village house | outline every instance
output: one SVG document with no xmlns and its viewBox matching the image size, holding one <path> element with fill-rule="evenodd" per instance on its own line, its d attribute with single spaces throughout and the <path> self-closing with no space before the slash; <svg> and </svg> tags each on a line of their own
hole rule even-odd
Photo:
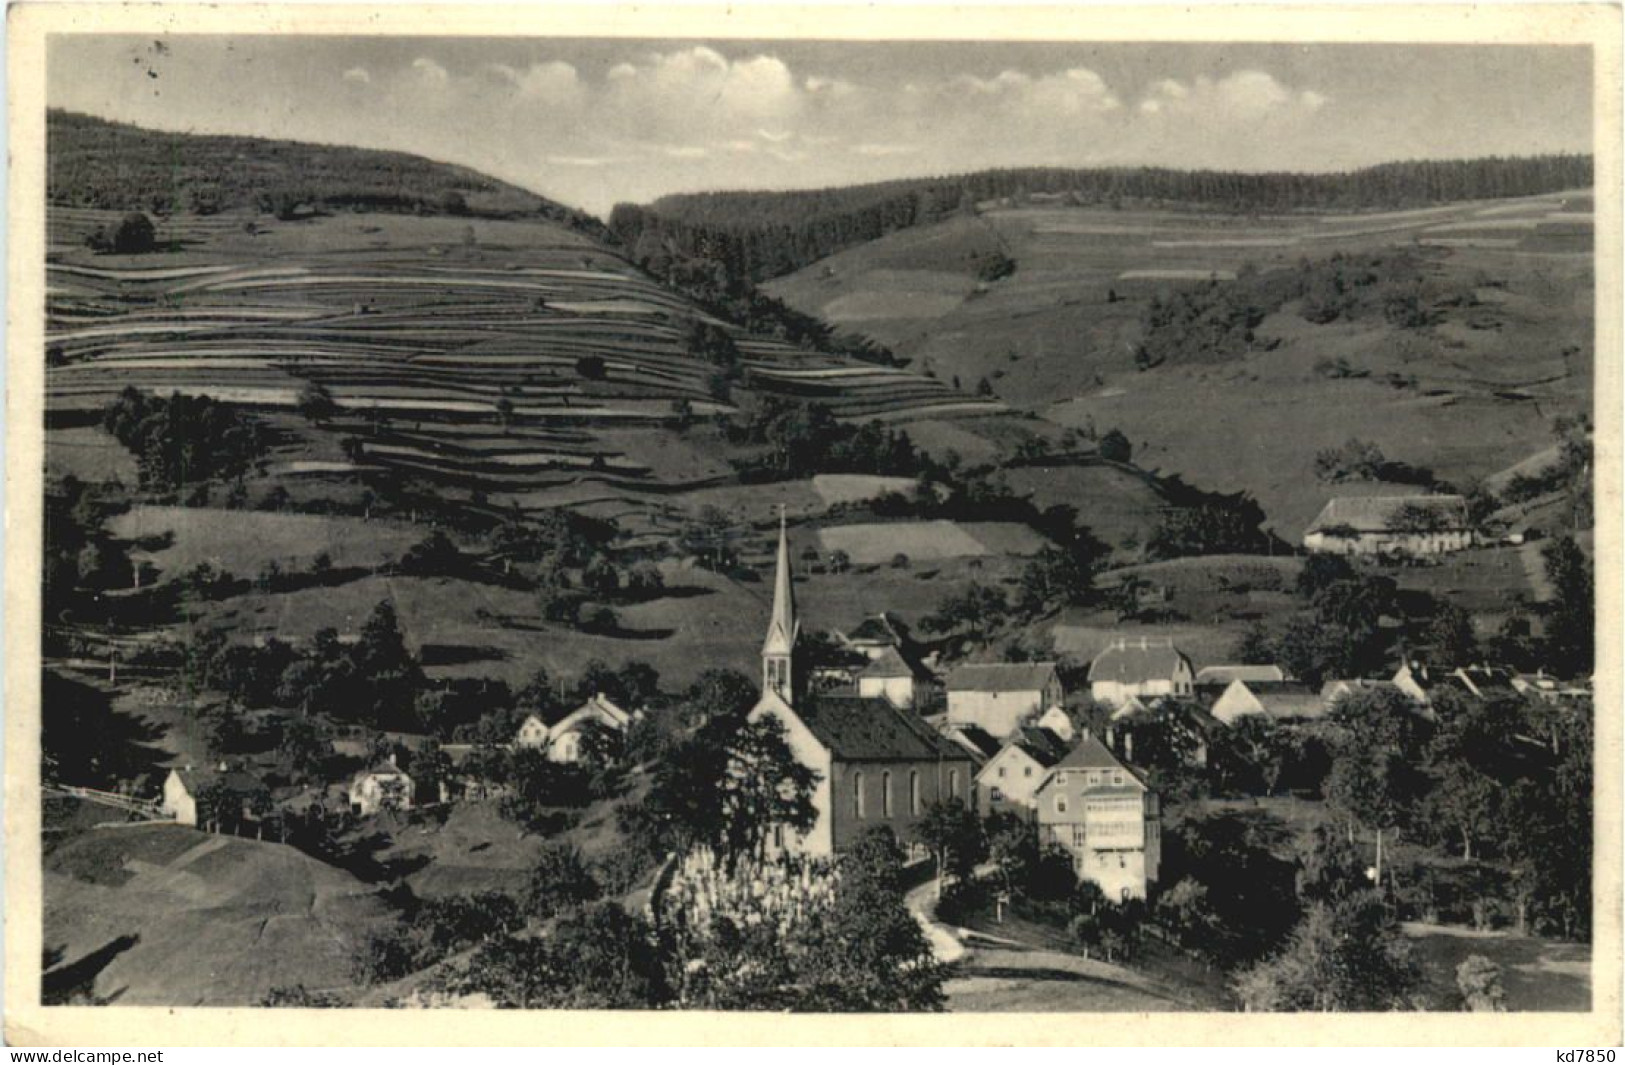
<svg viewBox="0 0 1625 1065">
<path fill-rule="evenodd" d="M 1092 661 L 1088 673 L 1091 695 L 1098 701 L 1118 706 L 1132 697 L 1150 698 L 1161 697 L 1186 698 L 1194 694 L 1194 671 L 1189 658 L 1175 648 L 1170 637 L 1118 637 Z"/>
<path fill-rule="evenodd" d="M 1055 662 L 1031 663 L 990 663 L 962 665 L 951 672 L 947 679 L 947 719 L 950 724 L 977 724 L 1000 739 L 1011 735 L 1027 719 L 1035 719 L 1049 709 L 1063 704 L 1065 695 Z"/>
<path fill-rule="evenodd" d="M 1281 682 L 1287 679 L 1280 666 L 1237 664 L 1233 665 L 1216 665 L 1201 667 L 1195 674 L 1194 687 L 1197 697 L 1209 703 L 1215 700 L 1236 680 L 1251 682 Z"/>
<path fill-rule="evenodd" d="M 979 812 L 985 817 L 995 813 L 1014 813 L 1030 821 L 1035 813 L 1035 793 L 1049 772 L 1068 752 L 1068 746 L 1061 738 L 1043 728 L 1028 727 L 1018 730 L 976 775 Z"/>
<path fill-rule="evenodd" d="M 266 791 L 262 781 L 247 772 L 222 767 L 198 770 L 190 766 L 170 769 L 163 784 L 160 811 L 180 824 L 191 827 L 199 827 L 198 799 L 205 791 L 217 782 L 223 787 L 227 796 L 226 808 L 218 812 L 231 819 L 240 818 L 255 794 Z"/>
<path fill-rule="evenodd" d="M 1042 843 L 1057 843 L 1070 853 L 1079 879 L 1094 882 L 1110 900 L 1144 899 L 1158 876 L 1161 849 L 1160 800 L 1139 771 L 1119 760 L 1098 740 L 1086 734 L 1078 746 L 1051 768 L 1036 794 L 1036 816 Z"/>
<path fill-rule="evenodd" d="M 1331 499 L 1305 531 L 1304 544 L 1309 551 L 1338 554 L 1387 555 L 1419 557 L 1461 550 L 1472 546 L 1474 536 L 1466 500 L 1460 495 L 1424 495 L 1416 496 L 1344 497 Z"/>
<path fill-rule="evenodd" d="M 520 748 L 543 749 L 550 761 L 573 764 L 581 758 L 581 734 L 592 725 L 623 736 L 636 716 L 619 706 L 601 693 L 596 693 L 578 707 L 565 713 L 550 723 L 538 714 L 528 715 L 516 732 L 514 746 Z"/>
<path fill-rule="evenodd" d="M 581 758 L 581 741 L 585 730 L 595 726 L 623 736 L 635 717 L 599 692 L 551 726 L 547 754 L 549 760 L 561 763 L 574 763 Z"/>
<path fill-rule="evenodd" d="M 516 733 L 514 745 L 521 748 L 544 748 L 548 743 L 551 731 L 549 725 L 538 714 L 530 714 L 524 719 Z"/>
<path fill-rule="evenodd" d="M 874 662 L 889 650 L 901 653 L 911 649 L 911 640 L 907 627 L 899 620 L 883 612 L 866 618 L 857 626 L 842 635 L 842 641 L 847 647 Z"/>
<path fill-rule="evenodd" d="M 917 683 L 922 679 L 917 670 L 908 663 L 896 649 L 887 646 L 854 676 L 857 695 L 862 698 L 885 699 L 895 707 L 913 710 L 918 704 L 918 696 L 924 689 Z"/>
<path fill-rule="evenodd" d="M 914 714 L 899 709 L 886 700 L 818 693 L 799 693 L 791 680 L 795 673 L 795 643 L 799 628 L 793 596 L 787 535 L 782 519 L 772 611 L 762 651 L 762 694 L 749 716 L 752 721 L 771 715 L 784 726 L 788 745 L 796 759 L 819 774 L 811 799 L 817 819 L 804 833 L 777 826 L 768 844 L 772 850 L 823 857 L 842 851 L 866 829 L 877 826 L 890 827 L 900 840 L 909 841 L 914 827 L 932 804 L 944 800 L 973 804 L 974 770 L 970 755 Z"/>
<path fill-rule="evenodd" d="M 407 810 L 413 806 L 414 784 L 410 776 L 397 766 L 392 756 L 389 761 L 357 773 L 349 785 L 348 796 L 352 811 L 363 818 L 387 810 Z"/>
<path fill-rule="evenodd" d="M 1297 722 L 1315 720 L 1325 715 L 1326 706 L 1319 691 L 1306 685 L 1284 681 L 1247 681 L 1236 678 L 1212 704 L 1210 714 L 1227 726 L 1245 716 L 1262 716 L 1278 722 Z"/>
<path fill-rule="evenodd" d="M 1591 688 L 1583 682 L 1569 682 L 1557 679 L 1540 670 L 1535 673 L 1515 673 L 1510 680 L 1513 689 L 1530 701 L 1538 701 L 1553 704 L 1561 704 L 1591 697 Z"/>
</svg>

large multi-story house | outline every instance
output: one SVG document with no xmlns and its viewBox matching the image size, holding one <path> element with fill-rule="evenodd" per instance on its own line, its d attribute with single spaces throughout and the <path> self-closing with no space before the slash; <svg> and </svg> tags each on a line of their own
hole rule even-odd
<svg viewBox="0 0 1625 1065">
<path fill-rule="evenodd" d="M 1063 704 L 1065 695 L 1056 665 L 1052 662 L 1030 663 L 983 663 L 962 665 L 950 673 L 947 679 L 947 721 L 951 724 L 975 724 L 1001 739 L 1011 735 L 1028 719 L 1035 720 L 1046 711 Z"/>
<path fill-rule="evenodd" d="M 1194 694 L 1194 673 L 1190 659 L 1174 647 L 1171 637 L 1118 637 L 1091 662 L 1088 677 L 1092 697 L 1098 701 L 1119 706 L 1134 698 L 1144 701 L 1165 697 L 1186 698 Z"/>
<path fill-rule="evenodd" d="M 1078 878 L 1096 883 L 1110 900 L 1143 899 L 1158 878 L 1161 846 L 1160 801 L 1137 769 L 1119 760 L 1098 740 L 1086 734 L 1079 745 L 1052 768 L 1035 794 L 1036 816 L 1042 842 L 1055 842 L 1071 853 Z"/>
<path fill-rule="evenodd" d="M 910 842 L 914 827 L 932 804 L 944 799 L 973 805 L 974 765 L 968 751 L 943 736 L 912 711 L 901 709 L 885 698 L 866 698 L 814 692 L 797 683 L 796 641 L 799 630 L 792 585 L 787 534 L 781 522 L 772 610 L 762 652 L 762 694 L 749 716 L 752 721 L 771 715 L 784 725 L 788 745 L 796 758 L 819 775 L 811 799 L 817 817 L 805 832 L 777 825 L 770 839 L 771 849 L 823 857 L 844 850 L 865 830 L 878 825 L 890 828 L 904 844 Z"/>
</svg>

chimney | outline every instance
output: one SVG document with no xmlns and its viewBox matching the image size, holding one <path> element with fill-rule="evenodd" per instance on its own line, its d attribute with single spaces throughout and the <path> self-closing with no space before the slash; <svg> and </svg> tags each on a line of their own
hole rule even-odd
<svg viewBox="0 0 1625 1065">
<path fill-rule="evenodd" d="M 388 755 L 388 764 L 392 767 L 397 767 L 397 756 L 396 752 L 392 751 Z"/>
<path fill-rule="evenodd" d="M 1133 758 L 1133 753 L 1132 730 L 1124 732 L 1123 756 L 1125 760 L 1132 762 Z"/>
</svg>

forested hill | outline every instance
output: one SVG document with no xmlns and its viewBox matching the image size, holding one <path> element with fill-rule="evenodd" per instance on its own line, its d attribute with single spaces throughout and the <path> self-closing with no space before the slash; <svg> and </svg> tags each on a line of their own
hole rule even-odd
<svg viewBox="0 0 1625 1065">
<path fill-rule="evenodd" d="M 164 132 L 54 109 L 47 114 L 47 200 L 54 205 L 105 209 L 208 214 L 245 206 L 286 215 L 304 207 L 440 214 L 499 216 L 538 215 L 583 231 L 604 235 L 603 223 L 591 216 L 466 168 L 401 153 L 238 136 Z"/>
<path fill-rule="evenodd" d="M 1040 196 L 1078 204 L 1177 206 L 1237 213 L 1408 208 L 1464 200 L 1533 195 L 1592 185 L 1593 159 L 1588 155 L 1553 155 L 1540 157 L 1401 162 L 1341 173 L 1251 173 L 1135 168 L 1074 169 L 1044 168 L 994 170 L 964 175 L 903 180 L 843 188 L 780 192 L 715 192 L 666 196 L 647 206 L 620 204 L 611 213 L 610 227 L 640 261 L 666 252 L 722 260 L 731 275 L 759 280 L 786 274 L 842 249 L 905 227 L 932 222 L 982 201 Z"/>
</svg>

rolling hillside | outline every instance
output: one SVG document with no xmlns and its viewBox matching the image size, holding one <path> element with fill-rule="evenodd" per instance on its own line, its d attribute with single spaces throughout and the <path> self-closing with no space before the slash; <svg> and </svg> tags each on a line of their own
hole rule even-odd
<svg viewBox="0 0 1625 1065">
<path fill-rule="evenodd" d="M 209 1006 L 254 1006 L 271 988 L 301 984 L 310 989 L 346 987 L 351 983 L 350 964 L 368 929 L 388 913 L 367 886 L 344 873 L 283 845 L 202 833 L 176 824 L 134 824 L 80 831 L 45 855 L 45 947 L 61 960 L 44 979 L 120 1005 Z"/>
<path fill-rule="evenodd" d="M 156 216 L 153 253 L 115 254 L 87 247 L 87 239 L 116 230 L 122 212 L 67 204 L 120 198 L 105 188 L 141 187 L 149 163 L 191 140 L 53 113 L 53 161 L 64 168 L 48 214 L 48 410 L 56 424 L 90 421 L 126 386 L 159 393 L 202 394 L 269 413 L 293 411 L 304 388 L 320 384 L 337 403 L 337 414 L 320 427 L 283 417 L 275 471 L 282 476 L 343 482 L 390 470 L 494 497 L 491 502 L 530 509 L 565 502 L 585 483 L 614 492 L 673 489 L 730 479 L 731 469 L 718 447 L 677 440 L 676 423 L 765 395 L 816 401 L 844 421 L 936 419 L 1003 411 L 1003 403 L 962 393 L 918 373 L 801 348 L 718 320 L 632 266 L 577 217 L 530 196 L 524 216 L 409 215 L 345 196 L 349 180 L 389 180 L 403 196 L 431 201 L 447 190 L 466 188 L 471 212 L 478 195 L 520 195 L 468 172 L 403 157 L 292 145 L 256 145 L 254 156 L 277 161 L 268 171 L 234 175 L 228 210 Z M 303 183 L 309 204 L 343 202 L 366 211 L 297 211 L 286 217 L 235 204 L 284 181 Z M 738 363 L 724 368 L 696 354 L 686 337 L 701 324 L 731 335 Z M 242 147 L 231 138 L 202 138 L 185 156 L 205 171 Z"/>
<path fill-rule="evenodd" d="M 922 370 L 971 391 L 983 379 L 999 399 L 1063 425 L 1122 429 L 1133 443 L 1135 462 L 1216 490 L 1255 492 L 1283 537 L 1294 539 L 1328 494 L 1311 470 L 1315 452 L 1356 436 L 1378 443 L 1389 457 L 1459 483 L 1494 473 L 1547 447 L 1552 417 L 1590 408 L 1592 288 L 1590 193 L 1573 192 L 1381 213 L 1249 216 L 1005 202 L 930 225 L 908 228 L 821 260 L 764 288 L 798 309 L 862 329 Z M 1246 355 L 1137 369 L 1135 358 L 1149 301 L 1215 282 L 1228 287 L 1238 274 L 1286 277 L 1303 262 L 1400 251 L 1419 262 L 1424 282 L 1448 296 L 1423 328 L 1402 328 L 1378 316 L 1311 324 L 1291 301 L 1265 317 Z M 979 266 L 995 253 L 1009 258 L 1014 270 L 1000 280 L 982 280 Z"/>
</svg>

